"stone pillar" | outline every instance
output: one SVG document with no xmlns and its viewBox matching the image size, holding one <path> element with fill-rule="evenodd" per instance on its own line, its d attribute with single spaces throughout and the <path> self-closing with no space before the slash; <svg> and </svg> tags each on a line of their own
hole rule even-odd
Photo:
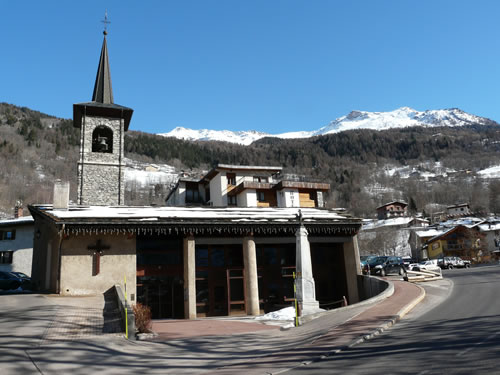
<svg viewBox="0 0 500 375">
<path fill-rule="evenodd" d="M 305 227 L 301 224 L 296 233 L 296 297 L 301 307 L 302 315 L 306 315 L 320 311 L 319 304 L 315 296 L 315 284 L 312 271 L 312 266 L 310 249 L 310 245 L 307 237 L 308 233 Z"/>
<path fill-rule="evenodd" d="M 195 242 L 194 237 L 191 235 L 184 238 L 183 243 L 184 278 L 184 315 L 185 319 L 196 319 L 196 281 L 195 258 Z"/>
<path fill-rule="evenodd" d="M 361 273 L 359 251 L 357 239 L 357 236 L 353 236 L 350 241 L 344 242 L 343 246 L 344 258 L 345 270 L 348 294 L 347 298 L 349 304 L 353 304 L 359 302 L 358 285 L 358 277 Z"/>
<path fill-rule="evenodd" d="M 243 238 L 243 252 L 245 283 L 245 302 L 247 315 L 260 315 L 257 268 L 256 248 L 253 236 L 248 236 Z"/>
</svg>

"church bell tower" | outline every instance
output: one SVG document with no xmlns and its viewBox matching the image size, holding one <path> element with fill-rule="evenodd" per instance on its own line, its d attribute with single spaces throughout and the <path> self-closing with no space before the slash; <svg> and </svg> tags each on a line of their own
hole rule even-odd
<svg viewBox="0 0 500 375">
<path fill-rule="evenodd" d="M 73 126 L 80 128 L 80 146 L 78 166 L 78 205 L 92 205 L 111 206 L 124 204 L 124 188 L 123 153 L 124 132 L 128 130 L 133 111 L 131 108 L 118 105 L 114 103 L 112 89 L 106 37 L 108 32 L 104 29 L 104 36 L 93 94 L 91 102 L 73 104 Z"/>
</svg>

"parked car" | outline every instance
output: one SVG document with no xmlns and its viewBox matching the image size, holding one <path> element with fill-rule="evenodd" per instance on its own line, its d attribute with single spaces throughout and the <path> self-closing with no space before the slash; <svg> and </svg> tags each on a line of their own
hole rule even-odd
<svg viewBox="0 0 500 375">
<path fill-rule="evenodd" d="M 409 266 L 412 262 L 412 258 L 410 257 L 402 257 L 403 263 L 406 269 L 408 269 Z"/>
<path fill-rule="evenodd" d="M 23 290 L 31 290 L 33 289 L 33 285 L 32 280 L 30 277 L 25 274 L 21 272 L 16 272 L 12 271 L 14 272 L 9 272 L 19 278 L 21 282 L 21 286 Z"/>
<path fill-rule="evenodd" d="M 368 264 L 369 261 L 377 257 L 377 255 L 362 255 L 364 256 L 360 256 L 360 267 L 363 275 L 368 275 L 370 272 L 370 268 Z"/>
<path fill-rule="evenodd" d="M 370 268 L 370 273 L 373 275 L 377 275 L 384 276 L 391 273 L 395 273 L 402 276 L 406 274 L 406 270 L 403 263 L 401 257 L 391 256 L 379 256 L 372 259 L 367 263 Z"/>
<path fill-rule="evenodd" d="M 467 260 L 464 260 L 459 257 L 451 256 L 447 257 L 445 257 L 438 260 L 438 264 L 442 269 L 446 268 L 451 269 L 455 267 L 460 268 L 469 268 L 471 264 L 471 262 Z"/>
<path fill-rule="evenodd" d="M 20 287 L 22 283 L 21 279 L 10 272 L 0 271 L 0 290 L 11 290 L 16 289 Z"/>
<path fill-rule="evenodd" d="M 413 271 L 423 271 L 427 270 L 430 271 L 436 271 L 440 269 L 437 259 L 430 259 L 432 260 L 428 260 L 417 263 L 410 264 L 408 270 Z"/>
<path fill-rule="evenodd" d="M 360 256 L 360 264 L 362 269 L 365 264 L 366 264 L 372 259 L 376 258 L 378 256 L 376 255 L 363 255 L 365 256 Z"/>
</svg>

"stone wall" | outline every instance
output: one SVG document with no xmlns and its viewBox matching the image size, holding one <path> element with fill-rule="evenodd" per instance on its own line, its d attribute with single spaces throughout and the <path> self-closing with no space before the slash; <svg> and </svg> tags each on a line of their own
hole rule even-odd
<svg viewBox="0 0 500 375">
<path fill-rule="evenodd" d="M 103 164 L 93 164 L 85 163 L 83 166 L 83 176 L 79 175 L 79 183 L 83 184 L 79 191 L 81 195 L 78 203 L 85 205 L 116 205 L 123 204 L 124 190 L 125 186 L 123 182 L 124 180 L 124 170 L 117 165 Z M 81 174 L 82 169 L 79 164 L 78 169 Z M 121 182 L 119 187 L 119 182 Z"/>
<path fill-rule="evenodd" d="M 389 287 L 389 283 L 382 279 L 375 277 L 370 276 L 358 275 L 358 290 L 360 301 L 363 301 L 378 295 L 385 291 Z"/>
<path fill-rule="evenodd" d="M 78 203 L 85 205 L 118 205 L 123 203 L 125 187 L 124 183 L 123 158 L 123 119 L 86 116 L 82 121 L 82 129 L 80 143 L 80 156 L 78 164 Z M 110 129 L 113 133 L 112 144 L 112 152 L 108 153 L 104 152 L 92 152 L 92 135 L 97 126 L 104 126 Z"/>
</svg>

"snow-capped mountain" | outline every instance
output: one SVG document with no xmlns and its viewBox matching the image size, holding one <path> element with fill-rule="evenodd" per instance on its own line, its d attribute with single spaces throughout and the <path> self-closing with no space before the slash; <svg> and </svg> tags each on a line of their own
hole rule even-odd
<svg viewBox="0 0 500 375">
<path fill-rule="evenodd" d="M 403 107 L 389 112 L 376 112 L 354 111 L 331 122 L 327 125 L 315 131 L 308 131 L 290 132 L 278 134 L 272 134 L 254 131 L 243 131 L 235 132 L 227 130 L 218 131 L 205 129 L 195 130 L 178 127 L 167 133 L 158 134 L 164 136 L 190 140 L 215 140 L 248 145 L 257 140 L 264 137 L 293 138 L 306 138 L 314 136 L 330 134 L 348 130 L 361 129 L 384 130 L 392 128 L 399 128 L 417 126 L 431 127 L 436 126 L 461 126 L 475 124 L 484 125 L 494 123 L 486 118 L 473 115 L 456 108 L 451 109 L 418 111 L 408 107 Z"/>
<path fill-rule="evenodd" d="M 181 127 L 177 127 L 168 133 L 158 134 L 163 136 L 172 137 L 189 140 L 214 141 L 222 141 L 241 144 L 248 145 L 257 140 L 267 136 L 272 136 L 272 135 L 265 133 L 254 131 L 239 131 L 235 132 L 227 130 L 220 130 L 222 131 L 205 129 L 195 130 Z"/>
</svg>

